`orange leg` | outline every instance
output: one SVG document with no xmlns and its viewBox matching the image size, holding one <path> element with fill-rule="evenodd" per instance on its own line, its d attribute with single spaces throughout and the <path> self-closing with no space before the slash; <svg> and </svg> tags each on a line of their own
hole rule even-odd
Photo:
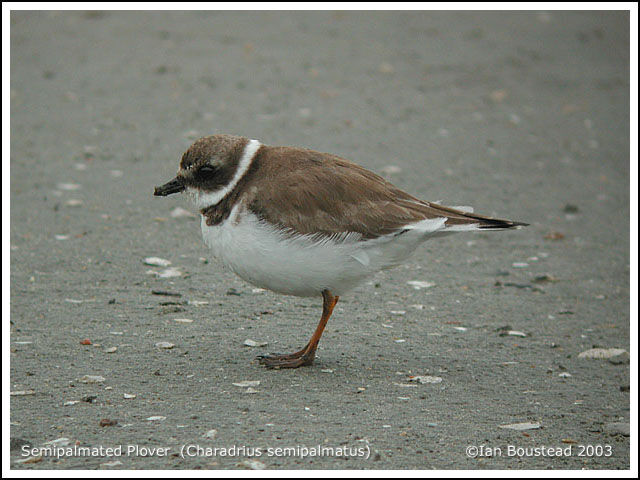
<svg viewBox="0 0 640 480">
<path fill-rule="evenodd" d="M 313 363 L 318 343 L 326 325 L 340 296 L 333 296 L 327 289 L 322 292 L 323 298 L 323 312 L 319 323 L 315 331 L 307 345 L 301 350 L 291 354 L 260 356 L 258 357 L 260 364 L 264 365 L 268 368 L 297 368 L 301 366 L 307 366 Z"/>
</svg>

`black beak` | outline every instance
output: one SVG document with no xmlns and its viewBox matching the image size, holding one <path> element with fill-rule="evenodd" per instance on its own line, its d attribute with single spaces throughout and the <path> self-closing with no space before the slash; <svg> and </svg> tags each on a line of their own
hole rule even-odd
<svg viewBox="0 0 640 480">
<path fill-rule="evenodd" d="M 182 192 L 186 188 L 177 177 L 169 182 L 159 187 L 155 187 L 154 196 L 167 196 L 176 193 Z"/>
</svg>

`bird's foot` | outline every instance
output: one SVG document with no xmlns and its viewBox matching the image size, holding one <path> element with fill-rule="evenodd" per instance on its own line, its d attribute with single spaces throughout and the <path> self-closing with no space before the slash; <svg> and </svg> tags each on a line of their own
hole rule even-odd
<svg viewBox="0 0 640 480">
<path fill-rule="evenodd" d="M 291 354 L 275 354 L 262 356 L 258 356 L 257 358 L 260 364 L 270 369 L 291 368 L 297 368 L 303 366 L 308 366 L 313 363 L 315 356 L 315 352 L 310 352 L 305 354 L 305 351 L 297 352 Z"/>
</svg>

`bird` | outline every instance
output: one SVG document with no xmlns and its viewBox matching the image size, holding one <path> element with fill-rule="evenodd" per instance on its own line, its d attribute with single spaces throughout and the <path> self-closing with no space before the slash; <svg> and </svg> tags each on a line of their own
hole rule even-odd
<svg viewBox="0 0 640 480">
<path fill-rule="evenodd" d="M 296 368 L 313 364 L 319 340 L 340 297 L 380 271 L 395 267 L 406 261 L 424 241 L 458 232 L 515 229 L 529 224 L 475 214 L 470 207 L 451 207 L 421 200 L 403 191 L 372 171 L 336 155 L 290 146 L 269 146 L 248 137 L 225 134 L 215 134 L 198 139 L 182 154 L 176 178 L 154 189 L 154 196 L 166 196 L 178 193 L 185 193 L 199 210 L 203 241 L 221 263 L 250 284 L 281 294 L 303 297 L 322 297 L 322 316 L 307 345 L 293 353 L 258 356 L 258 362 L 268 368 Z"/>
</svg>

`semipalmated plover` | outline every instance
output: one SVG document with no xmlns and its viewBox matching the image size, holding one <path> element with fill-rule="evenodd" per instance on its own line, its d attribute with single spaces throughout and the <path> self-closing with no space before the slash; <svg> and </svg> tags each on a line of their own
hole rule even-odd
<svg viewBox="0 0 640 480">
<path fill-rule="evenodd" d="M 183 154 L 176 178 L 155 189 L 154 195 L 163 196 L 186 191 L 200 211 L 203 240 L 216 258 L 246 281 L 258 287 L 284 294 L 306 297 L 323 295 L 323 311 L 319 324 L 307 345 L 295 354 L 259 356 L 261 364 L 273 368 L 294 368 L 312 364 L 320 337 L 340 296 L 380 270 L 400 265 L 425 240 L 455 232 L 509 229 L 527 224 L 479 215 L 464 207 L 453 208 L 419 200 L 363 167 L 334 155 L 300 148 L 268 146 L 244 137 L 227 135 L 214 135 L 199 139 Z"/>
</svg>

